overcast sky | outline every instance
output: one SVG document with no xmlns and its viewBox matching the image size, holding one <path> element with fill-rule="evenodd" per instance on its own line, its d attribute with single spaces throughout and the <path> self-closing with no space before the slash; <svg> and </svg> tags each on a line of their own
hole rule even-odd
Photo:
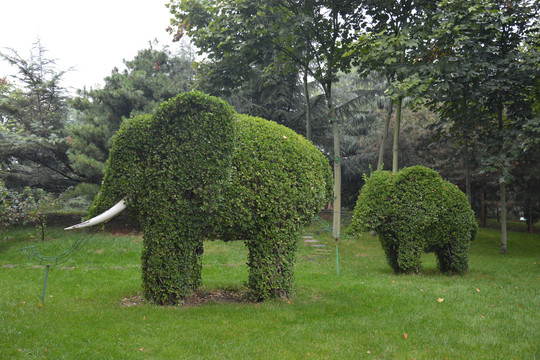
<svg viewBox="0 0 540 360">
<path fill-rule="evenodd" d="M 65 70 L 72 67 L 76 69 L 64 75 L 64 86 L 75 89 L 102 86 L 104 77 L 108 76 L 115 66 L 121 68 L 123 59 L 130 60 L 136 55 L 138 50 L 148 48 L 149 41 L 156 39 L 163 45 L 169 45 L 174 49 L 171 37 L 165 30 L 169 25 L 171 17 L 165 5 L 167 0 L 0 0 L 0 51 L 5 53 L 7 47 L 16 50 L 23 59 L 29 58 L 31 47 L 39 38 L 42 46 L 48 50 L 47 58 L 56 59 L 58 70 Z M 3 60 L 0 60 L 0 77 L 16 74 L 16 69 Z"/>
</svg>

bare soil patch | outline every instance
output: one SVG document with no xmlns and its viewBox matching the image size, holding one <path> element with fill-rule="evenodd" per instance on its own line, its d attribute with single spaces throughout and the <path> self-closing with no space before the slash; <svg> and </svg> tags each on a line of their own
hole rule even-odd
<svg viewBox="0 0 540 360">
<path fill-rule="evenodd" d="M 256 303 L 248 298 L 247 292 L 243 291 L 220 289 L 218 290 L 210 291 L 200 290 L 189 296 L 185 299 L 183 307 L 191 307 L 204 305 L 213 303 L 224 304 L 235 304 Z M 147 302 L 141 295 L 137 294 L 132 296 L 124 297 L 122 301 L 123 306 L 130 307 L 135 306 L 139 306 Z"/>
</svg>

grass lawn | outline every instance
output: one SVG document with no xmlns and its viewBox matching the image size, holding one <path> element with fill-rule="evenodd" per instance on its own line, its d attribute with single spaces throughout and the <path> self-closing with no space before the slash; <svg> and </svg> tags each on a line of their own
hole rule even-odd
<svg viewBox="0 0 540 360">
<path fill-rule="evenodd" d="M 49 228 L 46 243 L 32 238 L 36 230 L 23 228 L 5 232 L 0 244 L 0 359 L 508 359 L 540 359 L 540 235 L 509 232 L 508 255 L 499 255 L 499 232 L 494 229 L 481 229 L 477 240 L 471 246 L 469 274 L 462 276 L 444 276 L 437 273 L 435 256 L 424 256 L 424 273 L 417 276 L 395 276 L 386 263 L 378 240 L 367 234 L 358 239 L 343 240 L 339 247 L 339 277 L 336 273 L 336 249 L 328 234 L 312 234 L 325 249 L 299 239 L 295 297 L 289 300 L 274 300 L 257 304 L 234 301 L 186 307 L 158 307 L 144 302 L 128 307 L 140 292 L 141 282 L 140 255 L 142 241 L 140 235 L 96 234 L 79 253 L 62 265 L 51 267 L 45 301 L 40 301 L 45 269 L 25 258 L 19 249 L 34 244 L 43 254 L 56 255 L 69 248 L 77 237 L 77 233 L 65 233 L 59 228 Z M 243 243 L 208 242 L 205 246 L 203 275 L 204 291 L 213 293 L 242 294 L 247 277 L 246 250 Z"/>
</svg>

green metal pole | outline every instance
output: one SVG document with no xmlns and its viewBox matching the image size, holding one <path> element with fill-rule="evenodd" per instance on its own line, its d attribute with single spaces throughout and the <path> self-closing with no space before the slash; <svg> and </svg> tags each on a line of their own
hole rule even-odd
<svg viewBox="0 0 540 360">
<path fill-rule="evenodd" d="M 42 302 L 44 302 L 44 300 L 46 289 L 48 276 L 49 270 L 50 265 L 46 265 L 46 270 L 44 282 L 41 298 Z"/>
</svg>

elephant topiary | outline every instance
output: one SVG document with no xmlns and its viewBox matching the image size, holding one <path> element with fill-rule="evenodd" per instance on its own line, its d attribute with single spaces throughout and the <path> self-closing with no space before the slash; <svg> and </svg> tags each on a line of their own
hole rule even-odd
<svg viewBox="0 0 540 360">
<path fill-rule="evenodd" d="M 159 304 L 176 304 L 192 293 L 201 283 L 201 256 L 203 252 L 203 240 L 245 240 L 249 251 L 249 292 L 254 299 L 261 300 L 271 297 L 287 297 L 291 293 L 298 232 L 331 198 L 332 176 L 328 160 L 315 146 L 288 128 L 262 119 L 238 114 L 222 100 L 197 92 L 187 92 L 164 103 L 151 115 L 143 115 L 124 121 L 113 142 L 102 187 L 90 209 L 89 216 L 94 218 L 79 226 L 101 222 L 126 207 L 143 230 L 142 274 L 143 291 L 147 299 Z"/>
<path fill-rule="evenodd" d="M 442 272 L 463 273 L 468 270 L 468 256 L 469 244 L 475 237 L 477 230 L 477 223 L 473 212 L 464 193 L 454 185 L 442 179 L 435 171 L 422 166 L 416 166 L 402 169 L 396 174 L 386 171 L 375 171 L 366 181 L 360 192 L 354 212 L 351 229 L 354 234 L 366 230 L 371 230 L 377 233 L 389 264 L 396 273 L 420 273 L 422 268 L 421 257 L 422 252 L 434 252 L 437 257 L 438 267 Z"/>
</svg>

